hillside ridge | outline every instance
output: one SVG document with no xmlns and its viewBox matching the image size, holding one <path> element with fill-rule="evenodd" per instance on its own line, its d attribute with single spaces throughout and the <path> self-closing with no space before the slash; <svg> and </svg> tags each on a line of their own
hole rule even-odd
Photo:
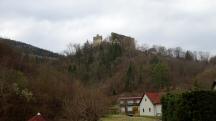
<svg viewBox="0 0 216 121">
<path fill-rule="evenodd" d="M 43 49 L 39 47 L 33 46 L 33 45 L 18 41 L 9 39 L 1 38 L 0 39 L 0 43 L 3 43 L 11 47 L 20 51 L 24 54 L 30 55 L 33 56 L 42 57 L 57 58 L 61 55 L 57 53 L 55 53 L 54 52 L 44 49 Z"/>
</svg>

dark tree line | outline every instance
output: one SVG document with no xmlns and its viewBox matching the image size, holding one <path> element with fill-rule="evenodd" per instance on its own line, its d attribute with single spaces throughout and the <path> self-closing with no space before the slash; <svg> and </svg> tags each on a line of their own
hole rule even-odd
<svg viewBox="0 0 216 121">
<path fill-rule="evenodd" d="M 163 56 L 167 56 L 179 59 L 182 59 L 194 61 L 199 61 L 208 62 L 210 58 L 210 54 L 208 52 L 196 51 L 184 50 L 180 47 L 172 48 L 166 48 L 163 46 L 157 46 L 155 45 L 149 48 L 147 45 L 143 45 L 143 46 L 137 48 L 143 52 L 151 54 L 157 54 Z"/>
<path fill-rule="evenodd" d="M 64 65 L 66 64 L 66 59 L 64 58 L 57 60 L 50 60 L 46 58 L 42 58 L 38 59 L 34 57 L 24 55 L 18 51 L 4 44 L 0 43 L 0 108 L 0 120 L 5 121 L 26 121 L 33 116 L 39 112 L 43 115 L 46 119 L 56 121 L 81 121 L 85 120 L 92 121 L 97 121 L 105 112 L 108 105 L 107 98 L 101 89 L 93 89 L 87 86 L 85 86 L 78 80 L 74 80 L 70 75 Z M 71 67 L 69 71 L 75 71 L 75 68 Z"/>
<path fill-rule="evenodd" d="M 66 55 L 70 58 L 69 64 L 69 68 L 68 69 L 72 76 L 75 78 L 82 80 L 87 83 L 90 80 L 100 81 L 107 77 L 112 75 L 113 67 L 117 64 L 118 64 L 117 58 L 121 56 L 122 54 L 122 48 L 117 44 L 109 44 L 105 42 L 104 42 L 99 46 L 95 47 L 87 41 L 83 46 L 77 45 L 69 45 L 68 49 L 67 54 L 69 54 L 70 55 Z M 71 50 L 75 52 L 68 52 L 68 51 L 72 51 Z M 69 49 L 72 48 L 74 49 Z"/>
</svg>

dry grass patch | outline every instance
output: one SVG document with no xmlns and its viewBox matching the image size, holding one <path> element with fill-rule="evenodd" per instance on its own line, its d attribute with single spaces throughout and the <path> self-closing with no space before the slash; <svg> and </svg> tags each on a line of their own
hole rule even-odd
<svg viewBox="0 0 216 121">
<path fill-rule="evenodd" d="M 101 119 L 101 121 L 157 121 L 157 119 L 145 117 L 131 117 L 124 115 L 110 115 L 112 116 L 108 116 Z"/>
</svg>

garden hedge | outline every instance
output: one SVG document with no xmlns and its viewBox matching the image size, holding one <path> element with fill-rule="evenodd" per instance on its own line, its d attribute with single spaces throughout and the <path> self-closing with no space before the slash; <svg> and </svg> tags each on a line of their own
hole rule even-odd
<svg viewBox="0 0 216 121">
<path fill-rule="evenodd" d="M 165 121 L 216 121 L 216 92 L 210 91 L 190 91 L 192 92 L 187 92 L 180 94 L 167 94 L 167 95 L 162 97 L 162 120 Z"/>
</svg>

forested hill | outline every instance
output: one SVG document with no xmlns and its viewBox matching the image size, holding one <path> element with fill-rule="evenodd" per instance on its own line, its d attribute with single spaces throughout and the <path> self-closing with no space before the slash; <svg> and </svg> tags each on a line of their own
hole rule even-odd
<svg viewBox="0 0 216 121">
<path fill-rule="evenodd" d="M 47 50 L 43 49 L 33 46 L 32 45 L 17 41 L 8 39 L 0 38 L 0 43 L 2 43 L 6 44 L 11 47 L 20 51 L 25 54 L 33 56 L 42 57 L 56 58 L 60 56 L 59 54 L 55 53 L 52 52 Z"/>
<path fill-rule="evenodd" d="M 146 91 L 187 91 L 193 89 L 210 89 L 212 83 L 216 78 L 216 57 L 209 57 L 209 54 L 204 52 L 197 52 L 185 51 L 179 47 L 173 48 L 166 48 L 162 46 L 157 46 L 149 47 L 145 46 L 137 47 L 133 38 L 113 33 L 109 37 L 103 40 L 98 36 L 93 43 L 87 41 L 84 45 L 75 44 L 70 46 L 65 52 L 67 55 L 62 58 L 53 61 L 49 59 L 39 59 L 32 56 L 25 56 L 23 52 L 34 55 L 41 56 L 47 56 L 56 57 L 57 55 L 50 52 L 26 44 L 5 39 L 0 39 L 0 108 L 0 113 L 0 121 L 26 121 L 38 112 L 42 113 L 44 117 L 51 121 L 98 121 L 100 117 L 104 116 L 113 100 L 115 101 L 116 97 L 125 94 L 135 95 L 142 94 Z M 21 49 L 18 52 L 15 48 Z"/>
<path fill-rule="evenodd" d="M 205 52 L 193 52 L 188 50 L 184 50 L 180 47 L 170 48 L 166 48 L 162 46 L 158 46 L 146 47 L 148 46 L 135 47 L 134 39 L 123 35 L 112 33 L 110 37 L 104 40 L 100 43 L 91 43 L 87 41 L 83 46 L 75 45 L 72 48 L 77 52 L 69 52 L 73 54 L 67 57 L 71 59 L 68 62 L 68 70 L 74 78 L 82 81 L 88 84 L 103 84 L 103 87 L 107 89 L 109 93 L 114 94 L 118 94 L 126 92 L 139 92 L 150 91 L 173 90 L 186 90 L 194 88 L 200 88 L 209 89 L 212 81 L 216 79 L 215 62 L 215 57 L 210 58 L 209 53 Z"/>
</svg>

